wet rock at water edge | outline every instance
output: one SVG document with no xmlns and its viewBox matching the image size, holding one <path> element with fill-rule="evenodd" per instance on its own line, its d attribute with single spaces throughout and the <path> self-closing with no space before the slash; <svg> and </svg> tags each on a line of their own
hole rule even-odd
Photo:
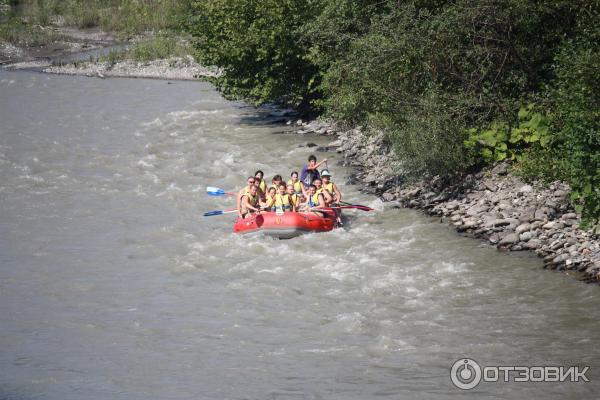
<svg viewBox="0 0 600 400">
<path fill-rule="evenodd" d="M 353 173 L 348 176 L 345 182 L 346 185 L 353 185 L 360 184 L 360 179 L 356 173 Z"/>
<path fill-rule="evenodd" d="M 395 200 L 396 197 L 395 194 L 388 192 L 384 192 L 382 196 L 382 199 L 387 202 Z"/>
<path fill-rule="evenodd" d="M 489 242 L 492 244 L 496 244 L 500 241 L 500 237 L 498 233 L 492 233 L 488 238 Z"/>
<path fill-rule="evenodd" d="M 318 145 L 314 143 L 310 142 L 306 143 L 303 143 L 298 145 L 298 148 L 308 148 L 317 147 Z"/>
<path fill-rule="evenodd" d="M 533 238 L 523 244 L 524 247 L 531 250 L 534 250 L 542 246 L 542 243 L 540 239 Z"/>
<path fill-rule="evenodd" d="M 334 151 L 335 149 L 335 147 L 329 146 L 320 146 L 315 149 L 316 152 L 327 152 Z"/>
<path fill-rule="evenodd" d="M 519 240 L 518 236 L 514 233 L 510 233 L 504 237 L 499 241 L 498 246 L 502 247 L 514 244 L 518 242 Z"/>
</svg>

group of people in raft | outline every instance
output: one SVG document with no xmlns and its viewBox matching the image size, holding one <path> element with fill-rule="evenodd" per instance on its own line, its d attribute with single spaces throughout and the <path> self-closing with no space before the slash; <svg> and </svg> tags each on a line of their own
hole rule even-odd
<svg viewBox="0 0 600 400">
<path fill-rule="evenodd" d="M 246 186 L 237 193 L 237 210 L 240 218 L 247 218 L 254 213 L 258 213 L 262 210 L 277 212 L 303 212 L 312 211 L 319 214 L 319 209 L 327 208 L 342 201 L 342 193 L 331 179 L 331 175 L 326 168 L 319 172 L 319 167 L 328 160 L 326 158 L 319 163 L 314 155 L 310 155 L 307 162 L 299 176 L 297 171 L 292 172 L 286 185 L 281 175 L 275 175 L 269 188 L 264 179 L 264 173 L 260 170 L 256 172 L 254 176 L 248 177 Z M 335 212 L 337 221 L 341 223 L 339 213 Z"/>
</svg>

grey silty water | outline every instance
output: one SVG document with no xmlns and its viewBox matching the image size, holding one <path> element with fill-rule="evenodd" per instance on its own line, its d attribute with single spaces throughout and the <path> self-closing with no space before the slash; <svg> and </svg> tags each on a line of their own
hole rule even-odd
<svg viewBox="0 0 600 400">
<path fill-rule="evenodd" d="M 578 398 L 598 398 L 600 377 L 600 295 L 599 288 L 555 272 L 541 271 L 541 261 L 528 254 L 505 254 L 472 239 L 463 238 L 444 225 L 413 211 L 389 209 L 345 182 L 350 171 L 336 165 L 341 155 L 322 153 L 348 200 L 372 205 L 376 212 L 349 211 L 347 228 L 285 241 L 232 234 L 232 216 L 202 218 L 203 211 L 230 208 L 233 200 L 204 195 L 206 185 L 237 189 L 258 168 L 269 176 L 299 168 L 313 149 L 297 146 L 306 141 L 325 144 L 332 138 L 300 136 L 285 132 L 285 126 L 268 123 L 257 109 L 225 100 L 207 83 L 119 79 L 107 80 L 0 71 L 0 398 L 17 399 L 315 399 Z M 469 356 L 483 365 L 591 365 L 590 383 L 482 383 L 472 391 L 461 391 L 452 385 L 449 373 L 453 361 Z"/>
</svg>

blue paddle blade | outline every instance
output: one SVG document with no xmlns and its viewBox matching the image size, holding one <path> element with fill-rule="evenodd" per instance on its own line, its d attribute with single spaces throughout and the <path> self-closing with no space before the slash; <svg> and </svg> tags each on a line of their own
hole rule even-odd
<svg viewBox="0 0 600 400">
<path fill-rule="evenodd" d="M 213 211 L 205 212 L 204 214 L 205 218 L 207 216 L 213 216 L 220 215 L 224 214 L 224 211 L 220 210 L 215 210 L 217 211 Z"/>
<path fill-rule="evenodd" d="M 226 193 L 224 189 L 216 187 L 210 187 L 210 186 L 206 188 L 206 190 L 209 195 L 216 196 L 220 196 L 225 194 Z"/>
</svg>

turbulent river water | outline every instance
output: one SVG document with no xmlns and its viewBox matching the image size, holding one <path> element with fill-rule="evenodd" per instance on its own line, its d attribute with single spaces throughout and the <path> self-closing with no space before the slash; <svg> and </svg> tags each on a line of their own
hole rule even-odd
<svg viewBox="0 0 600 400">
<path fill-rule="evenodd" d="M 347 228 L 286 240 L 232 234 L 232 216 L 202 217 L 204 211 L 231 207 L 232 200 L 205 196 L 204 187 L 237 188 L 258 168 L 269 176 L 300 168 L 313 149 L 298 146 L 307 141 L 324 144 L 332 138 L 300 136 L 285 132 L 285 125 L 271 123 L 259 109 L 224 100 L 209 84 L 125 79 L 96 79 L 0 71 L 0 399 L 330 399 L 563 398 L 596 398 L 600 393 L 600 290 L 562 274 L 541 270 L 541 261 L 528 254 L 505 254 L 472 239 L 460 237 L 451 229 L 414 211 L 387 209 L 376 199 L 359 193 L 357 187 L 344 184 L 350 171 L 336 165 L 341 155 L 316 153 L 333 161 L 328 164 L 347 199 L 376 207 L 373 213 L 348 212 Z M 455 360 L 468 356 L 483 365 L 590 365 L 589 383 L 482 383 L 472 391 L 462 391 L 451 384 L 450 368 Z"/>
</svg>

